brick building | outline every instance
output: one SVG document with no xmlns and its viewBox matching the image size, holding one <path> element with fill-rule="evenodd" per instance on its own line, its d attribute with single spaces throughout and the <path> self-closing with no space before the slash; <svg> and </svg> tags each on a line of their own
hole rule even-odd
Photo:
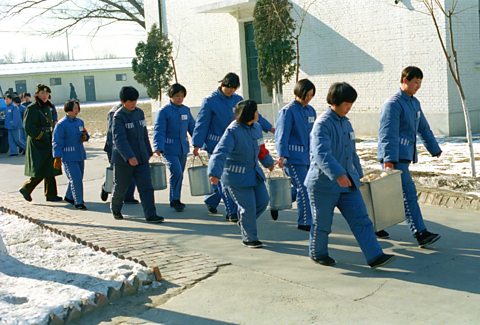
<svg viewBox="0 0 480 325">
<path fill-rule="evenodd" d="M 377 132 L 379 110 L 384 100 L 398 89 L 401 69 L 408 65 L 418 65 L 424 72 L 423 86 L 418 95 L 435 133 L 449 135 L 464 135 L 464 120 L 461 105 L 455 84 L 449 73 L 431 18 L 418 12 L 423 6 L 420 1 L 404 0 L 397 4 L 392 0 L 369 1 L 365 0 L 318 0 L 308 10 L 300 40 L 301 78 L 310 78 L 317 86 L 317 94 L 312 103 L 319 113 L 326 108 L 325 96 L 329 85 L 336 81 L 348 81 L 358 90 L 359 97 L 349 116 L 358 134 L 374 136 Z M 230 70 L 241 75 L 242 86 L 238 91 L 246 98 L 252 98 L 262 103 L 262 112 L 272 120 L 271 100 L 262 88 L 256 74 L 256 52 L 253 39 L 253 10 L 256 0 L 145 0 L 147 24 L 158 23 L 159 3 L 164 14 L 162 26 L 174 44 L 178 77 L 188 90 L 187 104 L 194 107 L 218 85 L 218 81 Z M 479 0 L 458 0 L 457 15 L 455 22 L 456 44 L 461 60 L 461 74 L 470 109 L 473 132 L 480 132 L 480 69 Z M 307 0 L 295 0 L 293 16 L 298 22 Z M 293 98 L 291 82 L 284 88 L 284 101 L 288 102 Z M 447 35 L 446 21 L 442 18 L 440 22 L 442 34 Z"/>
</svg>

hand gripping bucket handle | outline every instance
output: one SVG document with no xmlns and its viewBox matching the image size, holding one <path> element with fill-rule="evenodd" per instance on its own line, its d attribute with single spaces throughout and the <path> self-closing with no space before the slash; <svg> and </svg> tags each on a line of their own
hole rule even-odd
<svg viewBox="0 0 480 325">
<path fill-rule="evenodd" d="M 203 160 L 202 156 L 198 156 L 202 164 L 201 166 L 194 166 L 194 163 L 196 156 L 194 156 L 191 165 L 188 169 L 188 173 L 190 186 L 190 192 L 192 196 L 199 196 L 211 194 L 213 192 L 208 175 L 208 167 Z"/>
</svg>

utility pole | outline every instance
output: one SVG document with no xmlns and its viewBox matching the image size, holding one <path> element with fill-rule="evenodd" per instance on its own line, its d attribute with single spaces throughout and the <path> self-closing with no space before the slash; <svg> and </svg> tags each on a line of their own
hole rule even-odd
<svg viewBox="0 0 480 325">
<path fill-rule="evenodd" d="M 65 31 L 67 46 L 67 55 L 69 61 L 70 59 L 70 52 L 69 41 L 68 34 L 68 30 Z"/>
</svg>

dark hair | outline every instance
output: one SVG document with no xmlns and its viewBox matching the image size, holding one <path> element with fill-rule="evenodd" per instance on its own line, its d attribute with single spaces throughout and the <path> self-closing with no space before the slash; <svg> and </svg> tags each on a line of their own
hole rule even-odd
<svg viewBox="0 0 480 325">
<path fill-rule="evenodd" d="M 186 88 L 182 85 L 178 83 L 175 83 L 170 86 L 168 90 L 168 96 L 171 98 L 176 94 L 180 92 L 184 92 L 183 93 L 186 98 L 187 92 Z"/>
<path fill-rule="evenodd" d="M 403 79 L 405 79 L 405 78 L 409 81 L 410 81 L 415 78 L 422 79 L 423 79 L 423 73 L 421 69 L 415 66 L 409 66 L 405 68 L 402 71 L 400 83 L 403 83 Z"/>
<path fill-rule="evenodd" d="M 49 92 L 47 93 L 51 94 L 51 88 L 44 84 L 37 84 L 35 93 L 38 93 L 42 91 Z"/>
<path fill-rule="evenodd" d="M 227 87 L 230 88 L 234 88 L 236 89 L 240 87 L 240 80 L 238 75 L 232 72 L 228 72 L 223 79 L 218 82 L 221 82 L 221 86 Z"/>
<path fill-rule="evenodd" d="M 16 96 L 13 98 L 13 102 L 17 104 L 20 104 L 21 102 L 21 101 L 20 97 Z"/>
<path fill-rule="evenodd" d="M 313 95 L 315 95 L 316 90 L 315 86 L 310 80 L 306 79 L 301 79 L 295 84 L 294 91 L 294 95 L 302 99 L 303 100 L 305 99 L 308 92 L 312 90 L 313 90 Z"/>
<path fill-rule="evenodd" d="M 133 87 L 131 86 L 125 86 L 121 88 L 119 95 L 121 101 L 123 102 L 130 101 L 134 101 L 138 100 L 139 96 L 139 92 Z"/>
<path fill-rule="evenodd" d="M 71 100 L 67 100 L 64 105 L 64 111 L 67 112 L 73 111 L 75 104 L 75 102 L 78 106 L 79 112 L 80 110 L 80 105 L 79 101 L 74 99 L 69 99 Z"/>
<path fill-rule="evenodd" d="M 357 93 L 355 89 L 349 84 L 345 82 L 338 82 L 332 84 L 329 89 L 327 97 L 327 102 L 328 104 L 337 106 L 343 103 L 343 102 L 354 103 L 357 98 Z"/>
<path fill-rule="evenodd" d="M 14 97 L 16 97 L 12 94 L 8 92 L 7 92 L 4 97 L 6 100 L 7 98 L 13 100 Z"/>
<path fill-rule="evenodd" d="M 31 97 L 31 94 L 29 92 L 25 92 L 24 94 L 23 92 L 23 97 L 28 97 L 26 96 Z"/>
<path fill-rule="evenodd" d="M 253 100 L 247 99 L 249 100 L 243 100 L 237 103 L 235 107 L 235 118 L 238 123 L 246 124 L 254 119 L 255 115 L 255 113 L 257 110 L 257 103 Z"/>
</svg>

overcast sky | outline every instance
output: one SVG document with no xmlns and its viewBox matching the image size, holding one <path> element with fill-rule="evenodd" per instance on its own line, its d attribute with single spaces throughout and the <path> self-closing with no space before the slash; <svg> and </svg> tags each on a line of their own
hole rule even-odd
<svg viewBox="0 0 480 325">
<path fill-rule="evenodd" d="M 67 36 L 64 34 L 57 37 L 52 37 L 42 34 L 42 31 L 47 31 L 50 26 L 54 26 L 59 22 L 55 20 L 44 18 L 31 19 L 32 14 L 25 14 L 10 18 L 1 17 L 0 22 L 0 37 L 2 41 L 0 48 L 0 60 L 10 53 L 15 55 L 16 61 L 25 55 L 29 58 L 39 58 L 46 52 L 54 52 L 61 51 L 67 53 Z M 138 42 L 147 38 L 145 32 L 141 27 L 134 23 L 117 23 L 100 30 L 93 39 L 90 35 L 97 25 L 89 24 L 68 33 L 68 47 L 70 50 L 70 55 L 75 59 L 85 59 L 105 57 L 110 54 L 120 57 L 131 57 L 135 55 L 134 50 Z M 0 0 L 0 12 L 4 12 L 6 5 L 12 0 Z"/>
</svg>

